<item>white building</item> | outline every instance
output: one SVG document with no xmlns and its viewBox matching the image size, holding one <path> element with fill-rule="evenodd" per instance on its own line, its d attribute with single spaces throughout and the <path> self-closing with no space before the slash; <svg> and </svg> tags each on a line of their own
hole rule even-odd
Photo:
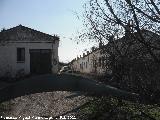
<svg viewBox="0 0 160 120">
<path fill-rule="evenodd" d="M 95 48 L 93 47 L 91 52 L 87 51 L 87 54 L 83 53 L 83 56 L 78 57 L 71 62 L 70 65 L 71 69 L 75 72 L 85 73 L 86 74 L 101 75 L 105 74 L 107 72 L 109 74 L 112 72 L 108 70 L 110 69 L 107 69 L 107 59 L 109 58 L 109 54 L 104 54 L 103 51 L 103 47 L 102 49 L 99 45 L 99 48 Z"/>
<path fill-rule="evenodd" d="M 105 73 L 110 74 L 112 73 L 112 69 L 110 64 L 112 57 L 115 56 L 118 58 L 120 54 L 119 51 L 120 51 L 123 56 L 124 56 L 129 60 L 136 58 L 140 58 L 140 57 L 146 60 L 152 59 L 151 55 L 150 54 L 146 49 L 146 48 L 143 43 L 137 42 L 139 41 L 132 38 L 133 39 L 128 39 L 128 37 L 126 35 L 121 38 L 115 40 L 114 43 L 114 45 L 112 41 L 111 40 L 108 44 L 104 45 L 99 44 L 99 48 L 92 48 L 92 50 L 90 53 L 88 52 L 82 56 L 78 57 L 71 62 L 70 65 L 72 70 L 76 72 L 91 74 L 98 75 L 102 75 Z M 146 30 L 141 30 L 142 36 L 144 37 L 144 41 L 148 44 L 154 46 L 158 48 L 160 48 L 160 39 L 159 35 L 150 31 Z M 158 57 L 159 55 L 160 57 L 160 51 L 159 49 L 151 51 Z M 138 36 L 137 33 L 133 33 L 133 35 Z M 136 52 L 138 52 L 138 56 L 137 54 L 135 55 Z M 113 62 L 115 61 L 113 60 L 112 60 Z"/>
<path fill-rule="evenodd" d="M 58 69 L 58 62 L 59 60 L 58 55 L 59 37 L 46 34 L 32 29 L 21 25 L 9 29 L 0 31 L 0 77 L 17 77 L 22 75 L 33 74 L 34 74 L 57 73 Z"/>
</svg>

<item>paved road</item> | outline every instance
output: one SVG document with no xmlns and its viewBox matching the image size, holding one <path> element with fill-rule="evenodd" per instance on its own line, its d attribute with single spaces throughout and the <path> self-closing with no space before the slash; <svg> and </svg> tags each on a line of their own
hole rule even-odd
<svg viewBox="0 0 160 120">
<path fill-rule="evenodd" d="M 29 78 L 22 81 L 17 82 L 17 83 L 7 87 L 4 89 L 0 91 L 0 102 L 8 100 L 12 98 L 34 93 L 46 92 L 55 91 L 83 91 L 88 93 L 91 95 L 101 95 L 112 94 L 116 96 L 123 97 L 131 98 L 131 99 L 137 95 L 134 94 L 130 95 L 132 94 L 119 90 L 118 90 L 112 87 L 101 84 L 89 79 L 78 76 L 76 76 L 63 74 L 61 75 L 42 75 Z"/>
</svg>

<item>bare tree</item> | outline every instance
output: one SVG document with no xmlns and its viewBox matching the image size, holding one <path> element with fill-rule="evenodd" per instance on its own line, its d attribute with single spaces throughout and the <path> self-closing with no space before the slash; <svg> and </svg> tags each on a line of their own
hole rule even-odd
<svg viewBox="0 0 160 120">
<path fill-rule="evenodd" d="M 160 59 L 159 55 L 160 51 L 160 41 L 159 37 L 160 33 L 160 9 L 159 11 L 160 3 L 158 0 L 102 0 L 104 1 L 98 0 L 91 0 L 84 5 L 85 12 L 84 13 L 84 18 L 83 22 L 85 27 L 83 31 L 79 36 L 80 39 L 85 39 L 96 40 L 104 44 L 107 44 L 105 51 L 110 54 L 110 58 L 113 71 L 113 79 L 119 79 L 120 83 L 126 87 L 131 87 L 135 90 L 140 88 L 144 91 L 149 88 L 149 89 L 160 81 L 159 80 L 155 80 L 153 76 L 158 76 L 156 71 L 159 71 Z"/>
</svg>

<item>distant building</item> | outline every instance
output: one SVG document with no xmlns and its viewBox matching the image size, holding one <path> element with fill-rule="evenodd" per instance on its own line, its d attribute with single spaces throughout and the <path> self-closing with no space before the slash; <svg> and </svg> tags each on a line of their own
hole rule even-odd
<svg viewBox="0 0 160 120">
<path fill-rule="evenodd" d="M 57 73 L 58 69 L 59 58 L 58 57 L 59 37 L 49 35 L 21 25 L 5 30 L 0 31 L 0 77 L 17 77 L 22 75 L 33 74 L 34 74 Z"/>
<path fill-rule="evenodd" d="M 106 73 L 111 74 L 112 71 L 107 68 L 107 59 L 109 58 L 109 54 L 104 54 L 103 47 L 106 47 L 104 46 L 99 45 L 99 48 L 92 47 L 92 48 L 91 52 L 87 51 L 87 54 L 83 53 L 83 56 L 78 57 L 70 62 L 70 66 L 73 71 L 76 72 L 85 73 L 87 74 L 102 75 Z"/>
<path fill-rule="evenodd" d="M 68 66 L 68 63 L 60 62 L 59 61 L 59 65 L 58 70 L 59 70 L 64 66 Z"/>
<path fill-rule="evenodd" d="M 92 51 L 90 52 L 88 52 L 82 56 L 76 58 L 70 62 L 70 67 L 71 67 L 73 71 L 78 72 L 84 73 L 97 75 L 101 75 L 106 74 L 104 73 L 110 74 L 113 72 L 111 67 L 110 64 L 111 61 L 108 59 L 112 59 L 111 56 L 111 55 L 118 56 L 119 53 L 118 53 L 117 49 L 119 49 L 122 54 L 122 55 L 126 54 L 125 56 L 130 59 L 132 59 L 140 57 L 144 58 L 147 60 L 151 59 L 151 57 L 149 53 L 146 49 L 143 43 L 135 41 L 134 39 L 128 39 L 128 36 L 126 35 L 121 38 L 114 41 L 114 45 L 112 41 L 111 41 L 106 45 L 99 45 L 99 48 L 92 47 Z M 147 30 L 142 30 L 142 35 L 144 38 L 146 43 L 160 48 L 160 37 L 159 35 Z M 154 50 L 155 55 L 160 56 L 160 51 L 158 50 Z M 139 33 L 133 33 L 133 35 L 137 35 Z M 139 53 L 135 55 L 136 52 L 138 52 Z M 110 53 L 108 52 L 109 50 L 110 52 Z"/>
</svg>

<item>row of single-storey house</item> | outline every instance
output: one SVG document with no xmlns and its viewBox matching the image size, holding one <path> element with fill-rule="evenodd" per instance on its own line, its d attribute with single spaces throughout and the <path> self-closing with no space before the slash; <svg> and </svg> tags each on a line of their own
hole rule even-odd
<svg viewBox="0 0 160 120">
<path fill-rule="evenodd" d="M 102 43 L 101 45 L 100 43 L 98 48 L 94 47 L 93 46 L 90 52 L 88 50 L 86 54 L 84 53 L 83 52 L 83 56 L 78 57 L 71 61 L 69 65 L 72 70 L 72 71 L 77 72 L 89 74 L 93 74 L 102 75 L 107 72 L 109 74 L 111 74 L 112 71 L 106 67 L 104 69 L 104 66 L 107 66 L 107 59 L 108 59 L 110 55 L 108 54 L 104 54 Z"/>
<path fill-rule="evenodd" d="M 116 50 L 115 46 L 117 46 L 117 49 L 121 50 L 121 53 L 124 54 L 128 55 L 128 58 L 133 59 L 134 59 L 135 53 L 139 51 L 139 55 L 143 55 L 143 58 L 151 58 L 150 54 L 148 54 L 148 53 L 144 47 L 143 43 L 137 43 L 137 41 L 130 39 L 128 39 L 127 35 L 126 35 L 121 38 L 117 39 L 113 45 L 112 41 L 105 45 L 99 44 L 99 46 L 98 48 L 92 47 L 92 50 L 89 52 L 88 50 L 86 54 L 84 53 L 83 52 L 83 56 L 78 57 L 74 59 L 70 62 L 70 66 L 72 70 L 72 71 L 77 72 L 89 74 L 100 75 L 104 75 L 105 73 L 110 74 L 113 72 L 111 68 L 109 58 L 110 60 L 111 54 L 117 54 L 117 50 Z M 141 32 L 144 38 L 146 43 L 157 47 L 160 47 L 160 37 L 159 35 L 147 30 L 142 30 Z M 156 53 L 156 55 L 159 55 L 160 52 L 156 50 L 157 51 L 152 51 Z M 137 35 L 137 33 L 132 34 L 135 35 Z M 109 54 L 108 50 L 109 51 L 111 52 Z M 106 51 L 107 49 L 108 51 Z"/>
<path fill-rule="evenodd" d="M 31 74 L 55 73 L 57 73 L 58 69 L 59 58 L 58 57 L 59 37 L 50 35 L 21 25 L 5 30 L 0 31 L 0 77 L 17 77 L 26 75 Z"/>
</svg>

